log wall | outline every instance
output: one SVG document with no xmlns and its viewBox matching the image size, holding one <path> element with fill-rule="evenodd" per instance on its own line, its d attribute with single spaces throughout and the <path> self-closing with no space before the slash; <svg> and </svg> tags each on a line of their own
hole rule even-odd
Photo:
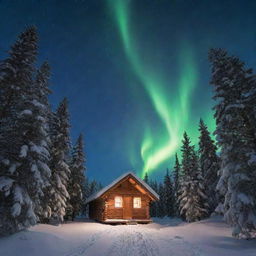
<svg viewBox="0 0 256 256">
<path fill-rule="evenodd" d="M 124 217 L 124 197 L 131 197 L 131 201 L 130 206 L 132 214 L 131 219 L 148 219 L 150 218 L 149 213 L 149 204 L 150 200 L 148 196 L 143 194 L 139 191 L 127 180 L 119 185 L 118 187 L 106 193 L 107 206 L 106 213 L 106 218 L 109 219 L 123 219 Z M 122 196 L 123 200 L 123 207 L 121 208 L 115 208 L 114 200 L 115 196 Z M 133 198 L 135 197 L 140 197 L 141 199 L 141 208 L 133 208 Z"/>
</svg>

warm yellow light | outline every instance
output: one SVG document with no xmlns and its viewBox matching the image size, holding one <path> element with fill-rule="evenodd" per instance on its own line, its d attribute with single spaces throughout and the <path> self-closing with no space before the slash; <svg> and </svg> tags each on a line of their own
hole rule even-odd
<svg viewBox="0 0 256 256">
<path fill-rule="evenodd" d="M 136 208 L 141 208 L 141 198 L 139 197 L 134 197 L 133 200 L 133 207 Z"/>
<path fill-rule="evenodd" d="M 115 207 L 118 208 L 122 207 L 123 203 L 122 197 L 120 196 L 116 196 L 115 199 Z"/>
</svg>

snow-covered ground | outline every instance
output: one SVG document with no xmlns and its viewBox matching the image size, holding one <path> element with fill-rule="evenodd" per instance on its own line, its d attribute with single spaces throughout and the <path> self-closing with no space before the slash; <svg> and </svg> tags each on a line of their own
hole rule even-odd
<svg viewBox="0 0 256 256">
<path fill-rule="evenodd" d="M 102 224 L 91 221 L 80 221 L 59 226 L 45 225 L 41 224 L 34 227 L 28 231 L 24 231 L 5 238 L 0 238 L 0 256 L 28 256 L 32 255 L 45 256 L 78 256 L 82 255 L 89 256 L 191 256 L 256 256 L 256 240 L 247 241 L 235 239 L 231 237 L 231 229 L 222 221 L 219 216 L 196 223 L 185 223 L 177 219 L 154 219 L 154 223 L 143 225 L 117 225 L 115 226 Z"/>
</svg>

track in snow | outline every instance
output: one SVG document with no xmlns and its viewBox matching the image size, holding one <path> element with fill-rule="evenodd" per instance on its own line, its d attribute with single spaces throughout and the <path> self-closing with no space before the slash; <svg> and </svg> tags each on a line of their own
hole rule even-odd
<svg viewBox="0 0 256 256">
<path fill-rule="evenodd" d="M 106 254 L 106 256 L 157 256 L 159 255 L 159 251 L 158 247 L 152 239 L 147 236 L 149 235 L 145 232 L 139 232 L 138 229 L 134 229 L 127 226 L 125 230 L 120 234 L 119 234 L 109 250 Z"/>
<path fill-rule="evenodd" d="M 64 255 L 67 256 L 82 256 L 87 255 L 87 250 L 91 248 L 92 246 L 97 245 L 97 241 L 101 238 L 104 233 L 105 236 L 108 232 L 109 234 L 109 230 L 105 231 L 101 231 L 97 232 L 89 237 L 86 241 L 85 241 L 79 246 L 75 248 L 74 248 L 69 252 Z"/>
<path fill-rule="evenodd" d="M 79 246 L 73 249 L 68 253 L 63 256 L 163 256 L 205 256 L 199 247 L 192 244 L 187 241 L 185 241 L 183 237 L 176 236 L 171 238 L 159 238 L 155 229 L 154 234 L 152 231 L 143 229 L 139 226 L 106 226 L 106 230 L 97 232 L 92 235 Z M 105 252 L 100 255 L 96 255 L 99 248 Z"/>
</svg>

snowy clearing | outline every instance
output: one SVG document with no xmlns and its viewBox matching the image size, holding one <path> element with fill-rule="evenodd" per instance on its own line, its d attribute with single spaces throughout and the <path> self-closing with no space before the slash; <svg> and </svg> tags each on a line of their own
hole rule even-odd
<svg viewBox="0 0 256 256">
<path fill-rule="evenodd" d="M 237 240 L 231 237 L 231 229 L 222 221 L 219 216 L 196 223 L 185 223 L 177 219 L 154 219 L 154 223 L 143 225 L 117 225 L 115 226 L 97 223 L 88 220 L 84 221 L 79 221 L 58 226 L 40 224 L 32 228 L 28 231 L 24 231 L 5 238 L 0 238 L 0 255 L 11 256 L 21 255 L 28 256 L 32 255 L 45 256 L 77 256 L 81 255 L 92 256 L 170 256 L 226 256 L 230 255 L 235 256 L 256 256 L 256 241 Z"/>
</svg>

